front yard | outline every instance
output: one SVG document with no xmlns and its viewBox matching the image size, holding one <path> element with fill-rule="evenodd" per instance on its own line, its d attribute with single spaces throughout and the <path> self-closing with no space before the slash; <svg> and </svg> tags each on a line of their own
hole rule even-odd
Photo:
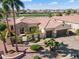
<svg viewBox="0 0 79 59">
<path fill-rule="evenodd" d="M 33 59 L 34 56 L 38 56 L 42 58 L 43 59 L 47 59 L 52 58 L 50 59 L 55 59 L 56 55 L 57 56 L 55 52 L 53 51 L 50 52 L 46 50 L 49 49 L 45 47 L 44 43 L 44 39 L 41 39 L 40 41 L 36 43 L 32 42 L 28 42 L 30 43 L 25 46 L 24 44 L 20 45 L 17 46 L 19 46 L 19 50 L 27 49 L 26 52 L 25 56 L 21 59 Z M 68 37 L 63 37 L 54 39 L 56 40 L 56 41 L 61 43 L 62 41 L 64 43 L 63 47 L 59 48 L 57 51 L 61 54 L 65 54 L 65 58 L 67 55 L 72 55 L 68 57 L 78 57 L 79 59 L 79 44 L 78 46 L 79 42 L 79 37 L 75 36 L 70 36 Z M 38 44 L 44 48 L 45 49 L 41 51 L 43 52 L 35 52 L 32 50 L 30 48 L 31 45 L 36 45 L 34 44 Z M 9 49 L 10 51 L 10 49 L 14 49 L 15 51 L 15 47 L 11 47 L 10 45 L 6 47 Z M 1 47 L 0 46 L 0 48 L 1 48 Z M 62 58 L 63 58 L 63 57 L 62 56 Z M 67 59 L 68 59 L 68 58 L 67 57 Z"/>
<path fill-rule="evenodd" d="M 67 55 L 70 54 L 72 55 L 70 56 L 78 57 L 79 59 L 79 44 L 78 46 L 79 42 L 79 37 L 75 36 L 71 36 L 67 37 L 63 37 L 54 39 L 59 42 L 63 42 L 65 44 L 64 48 L 60 49 L 65 52 L 62 52 Z M 35 53 L 30 53 L 26 54 L 26 55 L 23 59 L 28 57 L 29 59 L 30 57 L 30 56 L 33 57 L 36 55 L 40 56 L 41 58 L 42 56 L 42 59 L 49 59 L 49 58 L 53 59 L 55 53 L 52 52 L 51 54 L 48 54 L 48 56 L 43 57 L 44 55 L 45 54 Z M 42 39 L 39 43 L 38 41 L 38 44 L 43 45 L 44 41 Z M 29 43 L 32 44 L 34 43 Z M 35 42 L 35 44 L 36 44 L 36 43 Z M 32 59 L 32 58 L 31 58 L 31 59 Z"/>
</svg>

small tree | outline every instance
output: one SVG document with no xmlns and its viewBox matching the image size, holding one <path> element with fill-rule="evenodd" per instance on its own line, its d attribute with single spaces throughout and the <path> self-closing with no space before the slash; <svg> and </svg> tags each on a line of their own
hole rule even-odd
<svg viewBox="0 0 79 59">
<path fill-rule="evenodd" d="M 60 45 L 58 41 L 57 43 L 55 40 L 47 40 L 49 41 L 45 41 L 46 47 L 49 47 L 50 49 L 50 51 L 55 48 L 56 48 Z"/>
<path fill-rule="evenodd" d="M 33 59 L 42 59 L 38 56 L 34 56 Z"/>
<path fill-rule="evenodd" d="M 63 14 L 61 12 L 57 12 L 56 16 L 62 16 Z"/>
<path fill-rule="evenodd" d="M 52 13 L 50 11 L 48 14 L 49 19 L 50 18 L 52 17 Z"/>
<path fill-rule="evenodd" d="M 65 11 L 66 16 L 67 15 L 71 15 L 73 10 L 72 9 L 68 9 L 66 10 Z"/>
</svg>

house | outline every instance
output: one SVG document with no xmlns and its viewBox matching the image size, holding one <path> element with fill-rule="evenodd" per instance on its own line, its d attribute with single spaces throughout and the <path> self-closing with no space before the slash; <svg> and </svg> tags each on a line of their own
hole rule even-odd
<svg viewBox="0 0 79 59">
<path fill-rule="evenodd" d="M 31 18 L 26 17 L 28 18 L 26 19 L 25 17 L 21 17 L 21 18 L 16 19 L 16 26 L 15 24 L 16 28 L 17 35 L 24 34 L 31 31 L 32 27 L 34 28 L 38 28 L 38 26 L 40 23 L 35 21 Z M 12 19 L 10 20 L 9 21 L 11 31 L 14 31 L 15 30 L 14 25 L 14 21 Z"/>
<path fill-rule="evenodd" d="M 18 35 L 27 33 L 27 32 L 31 31 L 31 29 L 35 27 L 36 28 L 37 28 L 41 31 L 40 36 L 42 38 L 46 37 L 50 38 L 51 37 L 55 37 L 59 36 L 66 35 L 68 34 L 68 30 L 72 27 L 70 25 L 66 24 L 62 23 L 64 22 L 59 22 L 59 21 L 52 18 L 46 17 L 19 17 L 21 18 L 17 18 L 16 21 L 16 31 Z M 13 20 L 9 20 L 9 22 L 11 30 L 14 30 L 14 26 L 13 28 L 14 23 Z"/>
<path fill-rule="evenodd" d="M 45 28 L 46 33 L 46 37 L 50 38 L 51 37 L 57 37 L 62 36 L 69 35 L 68 31 L 69 32 L 68 30 L 72 27 L 70 25 L 66 24 L 62 23 L 64 22 L 59 22 L 53 19 L 51 20 L 50 21 L 48 24 Z"/>
<path fill-rule="evenodd" d="M 64 22 L 66 24 L 70 25 L 72 30 L 76 30 L 79 29 L 79 15 L 72 15 L 68 16 L 56 16 L 51 18 L 60 22 Z"/>
</svg>

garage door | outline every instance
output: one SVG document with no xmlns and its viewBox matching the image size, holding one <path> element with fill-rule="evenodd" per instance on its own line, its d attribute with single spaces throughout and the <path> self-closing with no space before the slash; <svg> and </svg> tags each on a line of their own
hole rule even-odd
<svg viewBox="0 0 79 59">
<path fill-rule="evenodd" d="M 51 38 L 52 36 L 52 31 L 46 31 L 46 36 L 47 38 Z"/>
<path fill-rule="evenodd" d="M 61 37 L 66 36 L 66 34 L 67 30 L 57 30 L 57 37 Z"/>
</svg>

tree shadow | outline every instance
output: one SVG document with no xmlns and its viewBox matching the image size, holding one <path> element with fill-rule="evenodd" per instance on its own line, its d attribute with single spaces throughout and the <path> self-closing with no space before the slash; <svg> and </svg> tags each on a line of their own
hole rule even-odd
<svg viewBox="0 0 79 59">
<path fill-rule="evenodd" d="M 68 54 L 71 54 L 72 57 L 77 58 L 79 59 L 79 50 L 73 49 L 68 48 L 68 45 L 64 44 L 64 45 L 58 48 L 57 51 L 58 53 L 65 54 L 66 57 Z"/>
<path fill-rule="evenodd" d="M 78 58 L 76 59 L 79 59 L 79 50 L 72 49 L 68 48 L 68 45 L 67 44 L 63 44 L 63 45 L 53 51 L 49 52 L 50 51 L 38 52 L 44 56 L 41 57 L 48 57 L 49 59 L 56 58 L 56 57 L 58 53 L 63 54 L 63 57 L 65 57 L 70 54 L 72 58 L 73 56 L 74 59 Z"/>
<path fill-rule="evenodd" d="M 32 54 L 39 53 L 41 55 L 43 56 L 41 57 L 46 57 L 50 59 L 55 58 L 56 58 L 56 57 L 58 53 L 63 54 L 64 54 L 63 58 L 64 57 L 70 54 L 71 54 L 71 57 L 75 57 L 72 59 L 77 59 L 75 58 L 79 59 L 79 50 L 73 49 L 68 48 L 68 45 L 67 44 L 63 44 L 63 45 L 58 47 L 58 48 L 51 51 L 51 52 L 47 50 L 40 51 L 36 52 L 29 52 L 25 51 L 27 52 L 22 56 L 26 56 L 27 54 L 34 53 Z"/>
</svg>

